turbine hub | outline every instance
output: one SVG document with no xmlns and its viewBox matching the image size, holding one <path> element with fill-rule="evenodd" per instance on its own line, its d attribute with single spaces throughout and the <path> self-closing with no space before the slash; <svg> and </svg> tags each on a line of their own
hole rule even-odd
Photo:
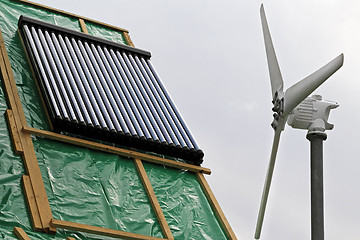
<svg viewBox="0 0 360 240">
<path fill-rule="evenodd" d="M 272 128 L 275 130 L 277 129 L 280 116 L 282 116 L 284 109 L 284 95 L 282 92 L 276 91 L 275 93 L 272 101 L 273 105 L 272 111 L 274 112 L 273 116 L 274 118 L 273 122 L 271 124 Z"/>
</svg>

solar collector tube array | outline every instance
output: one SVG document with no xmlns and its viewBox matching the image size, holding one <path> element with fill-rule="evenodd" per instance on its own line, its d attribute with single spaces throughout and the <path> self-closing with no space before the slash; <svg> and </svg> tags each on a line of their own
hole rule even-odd
<svg viewBox="0 0 360 240">
<path fill-rule="evenodd" d="M 179 113 L 150 61 L 150 53 L 134 48 L 100 39 L 22 16 L 19 21 L 19 27 L 31 60 L 35 70 L 43 97 L 55 130 L 78 134 L 118 144 L 186 159 L 198 164 L 202 162 L 203 154 Z"/>
</svg>

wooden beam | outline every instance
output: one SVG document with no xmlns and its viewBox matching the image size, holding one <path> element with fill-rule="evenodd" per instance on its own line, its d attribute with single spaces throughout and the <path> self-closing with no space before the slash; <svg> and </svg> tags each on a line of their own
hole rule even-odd
<svg viewBox="0 0 360 240">
<path fill-rule="evenodd" d="M 194 165 L 180 162 L 147 154 L 125 149 L 99 143 L 77 138 L 72 137 L 60 134 L 47 131 L 24 126 L 23 129 L 24 133 L 33 134 L 42 137 L 71 144 L 80 146 L 85 147 L 96 150 L 110 153 L 131 158 L 136 158 L 145 161 L 149 162 L 163 165 L 175 168 L 187 170 L 191 172 L 200 172 L 206 174 L 212 174 L 210 169 Z"/>
<path fill-rule="evenodd" d="M 128 30 L 108 24 L 95 20 L 70 13 L 65 11 L 50 7 L 44 5 L 29 1 L 25 0 L 11 0 L 17 2 L 18 2 L 32 6 L 42 9 L 43 9 L 63 15 L 75 18 L 80 19 L 80 18 L 86 21 L 91 22 L 98 25 L 102 26 L 118 31 L 124 32 L 128 32 Z"/>
<path fill-rule="evenodd" d="M 30 212 L 30 219 L 32 223 L 33 228 L 37 231 L 41 231 L 42 229 L 42 225 L 39 212 L 37 206 L 34 194 L 31 183 L 30 177 L 26 175 L 23 175 L 22 178 L 22 183 L 25 194 L 25 199 L 27 203 L 28 208 Z"/>
<path fill-rule="evenodd" d="M 23 153 L 23 149 L 21 144 L 19 134 L 16 126 L 15 121 L 12 110 L 8 109 L 7 109 L 5 113 L 5 116 L 7 121 L 11 139 L 13 147 L 14 150 L 16 154 L 21 154 Z"/>
<path fill-rule="evenodd" d="M 140 159 L 134 159 L 134 162 L 138 173 L 140 177 L 148 197 L 153 209 L 155 213 L 165 238 L 170 240 L 174 240 L 174 238 L 172 234 L 168 224 L 165 218 L 161 208 L 155 194 L 146 172 Z"/>
<path fill-rule="evenodd" d="M 203 174 L 199 173 L 196 173 L 197 178 L 202 188 L 202 189 L 206 196 L 219 222 L 225 232 L 226 235 L 228 239 L 232 240 L 236 240 L 237 239 L 230 225 L 220 207 L 214 195 Z"/>
<path fill-rule="evenodd" d="M 5 63 L 3 56 L 3 51 L 6 51 L 5 45 L 1 32 L 1 28 L 0 30 L 0 53 L 1 51 L 0 58 L 0 68 L 2 79 L 5 89 L 5 93 L 8 105 L 11 110 L 15 110 L 17 109 L 16 104 L 11 85 L 9 79 L 8 73 L 6 68 Z M 15 118 L 18 117 L 17 115 L 13 117 Z"/>
<path fill-rule="evenodd" d="M 88 34 L 88 32 L 85 22 L 82 18 L 79 18 L 79 22 L 82 32 Z"/>
<path fill-rule="evenodd" d="M 123 32 L 123 35 L 126 42 L 129 46 L 135 47 L 131 39 L 129 34 L 127 33 L 129 32 Z"/>
<path fill-rule="evenodd" d="M 109 229 L 100 227 L 77 223 L 60 220 L 52 219 L 51 224 L 53 227 L 65 229 L 75 231 L 83 232 L 105 236 L 124 239 L 125 240 L 164 240 L 161 238 L 151 237 L 149 236 L 138 234 L 120 231 L 118 230 Z"/>
<path fill-rule="evenodd" d="M 18 238 L 18 239 L 23 240 L 31 240 L 22 228 L 18 227 L 14 227 L 13 231 L 14 233 Z"/>
<path fill-rule="evenodd" d="M 22 127 L 27 125 L 25 116 L 20 99 L 12 70 L 2 34 L 0 28 L 0 69 L 3 80 L 8 101 L 9 104 L 14 116 L 16 128 L 18 132 L 21 145 L 23 150 L 22 155 L 25 168 L 31 180 L 32 187 L 34 194 L 36 203 L 42 224 L 42 230 L 48 232 L 53 232 L 56 230 L 50 227 L 50 220 L 52 219 L 52 215 L 49 202 L 48 201 L 44 184 L 42 178 L 40 169 L 37 161 L 35 152 L 31 137 L 30 135 L 23 132 Z"/>
</svg>

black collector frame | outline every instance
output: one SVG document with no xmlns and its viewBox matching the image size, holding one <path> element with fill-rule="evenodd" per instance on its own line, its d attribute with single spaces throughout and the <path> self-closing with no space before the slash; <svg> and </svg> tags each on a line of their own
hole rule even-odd
<svg viewBox="0 0 360 240">
<path fill-rule="evenodd" d="M 50 122 L 54 131 L 78 135 L 96 140 L 101 140 L 114 144 L 184 159 L 189 162 L 198 165 L 202 163 L 204 154 L 198 146 L 180 115 L 157 74 L 150 62 L 151 52 L 106 40 L 84 33 L 68 29 L 27 17 L 21 16 L 18 23 L 19 30 L 31 62 Z M 97 109 L 91 106 L 89 100 L 81 99 L 83 92 L 77 90 L 77 86 L 60 82 L 70 74 L 64 72 L 58 83 L 51 85 L 47 77 L 58 75 L 57 64 L 48 54 L 55 50 L 50 39 L 53 35 L 59 36 L 60 42 L 56 47 L 64 49 L 65 40 L 81 41 L 78 53 L 86 47 L 93 52 L 100 53 L 88 62 L 89 66 L 99 59 L 117 59 L 116 55 L 125 60 L 131 70 L 121 76 L 127 75 L 127 84 L 131 82 L 130 78 L 139 85 L 126 88 L 128 95 L 124 96 L 119 89 L 117 93 L 112 86 L 121 86 L 111 84 L 123 84 L 119 78 L 115 81 L 110 82 L 110 77 L 99 78 L 97 83 L 101 85 L 100 89 L 105 89 L 104 95 L 95 95 L 92 99 L 89 94 L 90 101 L 103 103 L 103 108 L 99 107 L 98 112 L 92 110 Z M 97 70 L 105 76 L 105 72 L 118 71 L 114 68 L 115 64 L 105 60 L 108 65 L 104 64 L 103 69 Z M 63 114 L 58 109 L 62 105 L 65 113 L 78 107 L 78 111 L 74 111 L 74 118 Z M 98 123 L 91 121 L 79 120 L 80 115 L 85 115 L 85 111 L 90 120 L 100 116 Z M 38 44 L 49 44 L 49 48 L 42 53 Z M 38 62 L 48 61 L 47 69 Z M 80 108 L 79 101 L 91 108 Z M 111 122 L 111 114 L 97 114 L 107 112 L 112 113 L 114 117 Z M 109 96 L 117 95 L 121 97 L 111 99 Z M 71 100 L 71 96 L 76 99 L 76 104 Z M 112 128 L 107 123 L 114 123 Z M 66 100 L 71 103 L 66 106 Z M 104 119 L 102 125 L 100 117 Z M 33 28 L 38 30 L 39 36 L 37 32 Z M 82 64 L 86 62 L 78 61 Z M 106 83 L 105 79 L 111 83 Z M 58 98 L 53 96 L 57 94 Z"/>
</svg>

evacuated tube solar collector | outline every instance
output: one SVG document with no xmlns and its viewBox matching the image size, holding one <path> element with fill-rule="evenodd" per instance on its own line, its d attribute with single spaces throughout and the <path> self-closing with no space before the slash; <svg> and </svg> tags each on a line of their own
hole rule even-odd
<svg viewBox="0 0 360 240">
<path fill-rule="evenodd" d="M 21 15 L 19 22 L 19 29 L 37 77 L 38 84 L 55 131 L 61 131 L 80 135 L 140 149 L 181 158 L 188 160 L 196 164 L 201 164 L 204 154 L 197 144 L 171 99 L 150 60 L 151 54 L 143 50 L 105 40 L 86 34 L 70 30 Z"/>
</svg>

